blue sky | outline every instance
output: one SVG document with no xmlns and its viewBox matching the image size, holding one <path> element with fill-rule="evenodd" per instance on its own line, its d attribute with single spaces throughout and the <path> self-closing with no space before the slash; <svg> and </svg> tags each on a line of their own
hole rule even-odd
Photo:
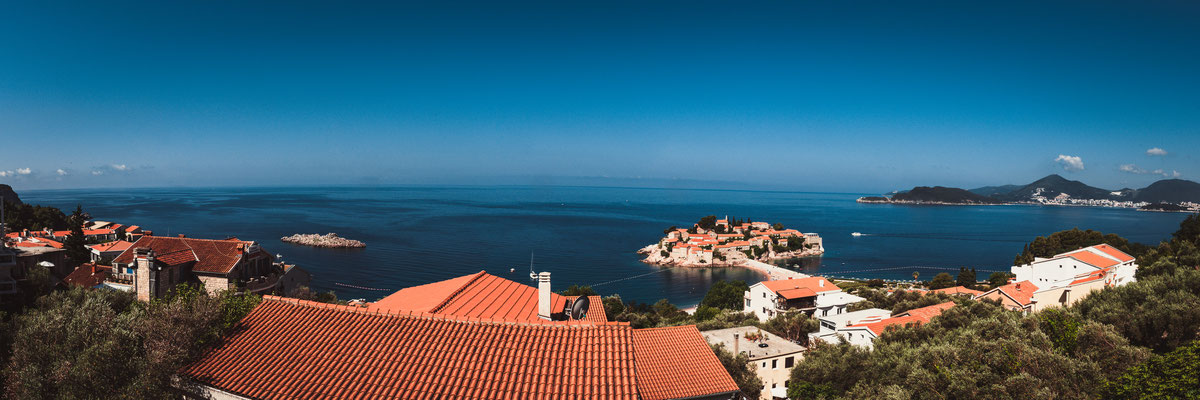
<svg viewBox="0 0 1200 400">
<path fill-rule="evenodd" d="M 0 181 L 20 189 L 91 187 L 335 184 L 502 184 L 599 182 L 722 186 L 729 182 L 760 188 L 876 192 L 929 184 L 966 187 L 1028 182 L 1054 172 L 1101 187 L 1142 187 L 1165 176 L 1200 179 L 1200 77 L 1200 2 L 1140 2 L 615 2 L 334 4 L 348 2 L 5 2 L 0 16 Z"/>
</svg>

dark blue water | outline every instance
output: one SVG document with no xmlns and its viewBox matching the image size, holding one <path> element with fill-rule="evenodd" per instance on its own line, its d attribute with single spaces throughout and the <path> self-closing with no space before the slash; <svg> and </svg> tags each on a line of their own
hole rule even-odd
<svg viewBox="0 0 1200 400">
<path fill-rule="evenodd" d="M 712 281 L 723 279 L 760 280 L 759 275 L 743 269 L 665 269 L 640 263 L 636 250 L 657 240 L 669 225 L 685 226 L 708 214 L 783 223 L 805 232 L 817 232 L 825 239 L 826 256 L 807 260 L 796 267 L 810 273 L 872 278 L 910 279 L 913 270 L 928 278 L 945 268 L 974 267 L 985 277 L 988 271 L 1006 270 L 1025 242 L 1037 236 L 1075 227 L 1116 233 L 1136 242 L 1156 243 L 1173 233 L 1186 214 L 1139 212 L 1125 209 L 1019 206 L 905 206 L 858 204 L 856 194 L 570 187 L 321 187 L 317 188 L 216 188 L 25 191 L 21 195 L 27 202 L 71 209 L 79 203 L 97 219 L 140 225 L 160 235 L 184 234 L 201 238 L 237 237 L 256 241 L 313 273 L 315 290 L 336 290 L 341 298 L 378 298 L 388 293 L 335 286 L 335 282 L 368 287 L 396 289 L 485 270 L 517 281 L 526 282 L 531 251 L 535 256 L 536 270 L 552 272 L 555 291 L 573 284 L 590 284 L 603 294 L 617 293 L 627 300 L 650 302 L 665 298 L 682 305 L 696 304 Z M 367 242 L 367 249 L 320 249 L 282 243 L 279 238 L 293 233 L 331 233 Z M 854 238 L 850 232 L 860 232 L 868 235 Z"/>
</svg>

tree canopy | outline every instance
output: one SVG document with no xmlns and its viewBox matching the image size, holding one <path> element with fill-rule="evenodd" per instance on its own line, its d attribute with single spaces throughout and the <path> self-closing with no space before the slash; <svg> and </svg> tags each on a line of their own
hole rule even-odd
<svg viewBox="0 0 1200 400">
<path fill-rule="evenodd" d="M 729 310 L 742 310 L 744 301 L 744 293 L 749 290 L 748 286 L 745 281 L 735 280 L 731 281 L 723 280 L 714 283 L 699 304 L 703 306 L 706 306 Z"/>
</svg>

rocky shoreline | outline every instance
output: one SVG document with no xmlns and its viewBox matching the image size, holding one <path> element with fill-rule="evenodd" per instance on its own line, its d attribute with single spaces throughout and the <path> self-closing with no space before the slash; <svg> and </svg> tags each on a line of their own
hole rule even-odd
<svg viewBox="0 0 1200 400">
<path fill-rule="evenodd" d="M 637 251 L 637 253 L 647 256 L 642 262 L 653 265 L 671 267 L 747 267 L 750 260 L 768 263 L 778 260 L 783 260 L 807 257 L 815 257 L 820 256 L 824 253 L 823 249 L 817 248 L 786 252 L 773 252 L 754 260 L 739 252 L 734 252 L 727 256 L 725 260 L 714 259 L 712 263 L 692 263 L 662 256 L 657 245 L 649 245 Z"/>
<path fill-rule="evenodd" d="M 290 236 L 282 237 L 280 241 L 291 243 L 316 247 L 329 248 L 362 248 L 366 247 L 365 243 L 355 240 L 348 239 L 340 237 L 335 233 L 329 233 L 324 235 L 316 234 L 297 234 Z"/>
</svg>

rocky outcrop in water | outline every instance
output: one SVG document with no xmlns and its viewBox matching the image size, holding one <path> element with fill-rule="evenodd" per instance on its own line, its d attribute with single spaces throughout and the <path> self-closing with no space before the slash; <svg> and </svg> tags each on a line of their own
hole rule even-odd
<svg viewBox="0 0 1200 400">
<path fill-rule="evenodd" d="M 298 244 L 317 247 L 332 248 L 362 248 L 367 246 L 363 242 L 340 237 L 335 233 L 329 233 L 324 235 L 316 234 L 298 234 L 280 238 L 284 242 Z"/>
</svg>

